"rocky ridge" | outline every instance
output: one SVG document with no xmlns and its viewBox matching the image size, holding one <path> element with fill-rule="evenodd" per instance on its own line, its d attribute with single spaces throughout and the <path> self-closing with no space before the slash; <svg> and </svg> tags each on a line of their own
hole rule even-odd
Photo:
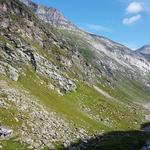
<svg viewBox="0 0 150 150">
<path fill-rule="evenodd" d="M 73 28 L 74 30 L 77 29 L 77 27 L 65 18 L 62 13 L 58 10 L 54 8 L 50 7 L 49 8 L 41 5 L 38 5 L 34 3 L 30 0 L 19 0 L 22 2 L 32 9 L 33 11 L 39 18 L 47 23 L 48 23 L 56 27 L 63 28 L 67 29 L 68 28 L 72 30 Z"/>
</svg>

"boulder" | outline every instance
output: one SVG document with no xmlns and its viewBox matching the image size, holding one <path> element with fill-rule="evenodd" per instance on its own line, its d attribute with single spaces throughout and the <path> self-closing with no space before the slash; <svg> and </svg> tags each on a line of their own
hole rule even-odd
<svg viewBox="0 0 150 150">
<path fill-rule="evenodd" d="M 5 106 L 4 102 L 0 101 L 0 108 L 3 108 Z"/>
<path fill-rule="evenodd" d="M 12 130 L 5 127 L 0 126 L 0 139 L 5 139 L 11 136 L 12 134 Z"/>
</svg>

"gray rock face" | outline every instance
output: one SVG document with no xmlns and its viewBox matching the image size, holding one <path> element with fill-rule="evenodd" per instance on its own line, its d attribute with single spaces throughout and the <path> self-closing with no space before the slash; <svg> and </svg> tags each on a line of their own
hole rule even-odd
<svg viewBox="0 0 150 150">
<path fill-rule="evenodd" d="M 35 14 L 41 19 L 46 22 L 51 24 L 52 25 L 56 27 L 67 28 L 65 29 L 69 28 L 72 29 L 76 29 L 77 27 L 65 18 L 62 13 L 57 10 L 57 9 L 50 7 L 50 8 L 40 5 L 38 5 L 29 0 L 19 0 L 22 2 L 32 9 Z"/>
<path fill-rule="evenodd" d="M 19 77 L 19 72 L 16 68 L 12 66 L 7 63 L 1 62 L 0 60 L 0 73 L 1 75 L 5 75 L 12 79 L 13 81 L 17 81 Z"/>
<path fill-rule="evenodd" d="M 56 65 L 46 58 L 39 53 L 36 48 L 32 46 L 27 44 L 26 42 L 21 40 L 22 39 L 17 36 L 13 35 L 13 30 L 19 31 L 18 32 L 21 36 L 22 34 L 22 38 L 25 38 L 29 40 L 37 39 L 36 43 L 42 48 L 43 48 L 42 51 L 44 51 L 44 43 L 54 43 L 54 39 L 56 41 L 55 37 L 52 37 L 50 32 L 49 35 L 48 40 L 45 42 L 43 39 L 43 35 L 46 36 L 44 32 L 41 28 L 37 26 L 35 27 L 32 21 L 25 17 L 24 22 L 25 26 L 19 29 L 16 21 L 12 26 L 11 24 L 12 20 L 4 17 L 0 17 L 0 27 L 5 30 L 10 30 L 9 34 L 6 34 L 4 30 L 3 34 L 1 31 L 2 36 L 8 40 L 6 40 L 1 42 L 0 45 L 1 56 L 2 60 L 0 60 L 0 74 L 3 75 L 7 76 L 12 79 L 12 80 L 17 81 L 22 71 L 23 74 L 24 67 L 19 67 L 19 62 L 29 66 L 31 65 L 35 72 L 50 79 L 51 78 L 54 82 L 55 87 L 57 88 L 60 93 L 66 92 L 73 91 L 77 88 L 73 80 L 68 77 L 64 77 L 64 76 L 61 70 Z M 8 10 L 12 13 L 14 11 L 12 7 L 15 7 L 15 12 L 19 10 L 21 8 L 19 7 L 18 7 L 14 1 L 14 4 L 12 4 L 17 6 L 13 6 L 12 5 L 9 0 L 7 4 L 3 3 L 0 5 L 3 10 L 4 13 L 5 11 L 4 7 L 5 9 L 11 8 Z M 22 12 L 24 12 L 23 8 L 22 7 Z M 56 47 L 58 43 L 55 43 Z"/>
</svg>

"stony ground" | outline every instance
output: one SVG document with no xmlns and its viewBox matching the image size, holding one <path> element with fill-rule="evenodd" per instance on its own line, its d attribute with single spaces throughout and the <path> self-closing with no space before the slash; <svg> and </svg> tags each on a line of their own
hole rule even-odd
<svg viewBox="0 0 150 150">
<path fill-rule="evenodd" d="M 73 141 L 76 139 L 81 138 L 81 139 L 86 137 L 87 135 L 85 130 L 84 129 L 75 127 L 73 124 L 69 123 L 61 116 L 61 117 L 41 104 L 40 103 L 38 99 L 34 97 L 31 97 L 27 91 L 21 90 L 15 88 L 10 85 L 8 85 L 6 81 L 1 80 L 0 83 L 0 94 L 6 95 L 5 96 L 5 98 L 1 98 L 1 107 L 0 109 L 5 109 L 9 111 L 10 107 L 14 107 L 19 113 L 16 113 L 13 119 L 17 122 L 21 122 L 21 123 L 18 127 L 16 132 L 15 128 L 10 130 L 15 130 L 13 134 L 18 136 L 19 134 L 21 142 L 25 143 L 30 146 L 28 147 L 30 148 L 37 149 L 39 150 L 44 148 L 45 147 L 49 147 L 53 149 L 57 144 L 58 143 L 56 142 L 61 143 L 65 146 L 69 145 L 71 141 Z"/>
</svg>

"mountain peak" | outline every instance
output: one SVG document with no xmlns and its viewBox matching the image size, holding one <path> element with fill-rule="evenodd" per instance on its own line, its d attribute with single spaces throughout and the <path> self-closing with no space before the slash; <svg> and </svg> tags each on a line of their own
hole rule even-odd
<svg viewBox="0 0 150 150">
<path fill-rule="evenodd" d="M 146 55 L 150 55 L 150 45 L 145 45 L 136 51 L 140 52 L 142 54 Z"/>
<path fill-rule="evenodd" d="M 75 29 L 77 28 L 74 24 L 67 20 L 61 12 L 55 8 L 51 7 L 48 7 L 41 5 L 36 4 L 30 0 L 19 0 L 22 2 L 29 7 L 30 7 L 35 14 L 38 15 L 39 18 L 44 21 L 51 24 L 52 25 L 56 27 L 59 27 L 67 29 Z"/>
</svg>

